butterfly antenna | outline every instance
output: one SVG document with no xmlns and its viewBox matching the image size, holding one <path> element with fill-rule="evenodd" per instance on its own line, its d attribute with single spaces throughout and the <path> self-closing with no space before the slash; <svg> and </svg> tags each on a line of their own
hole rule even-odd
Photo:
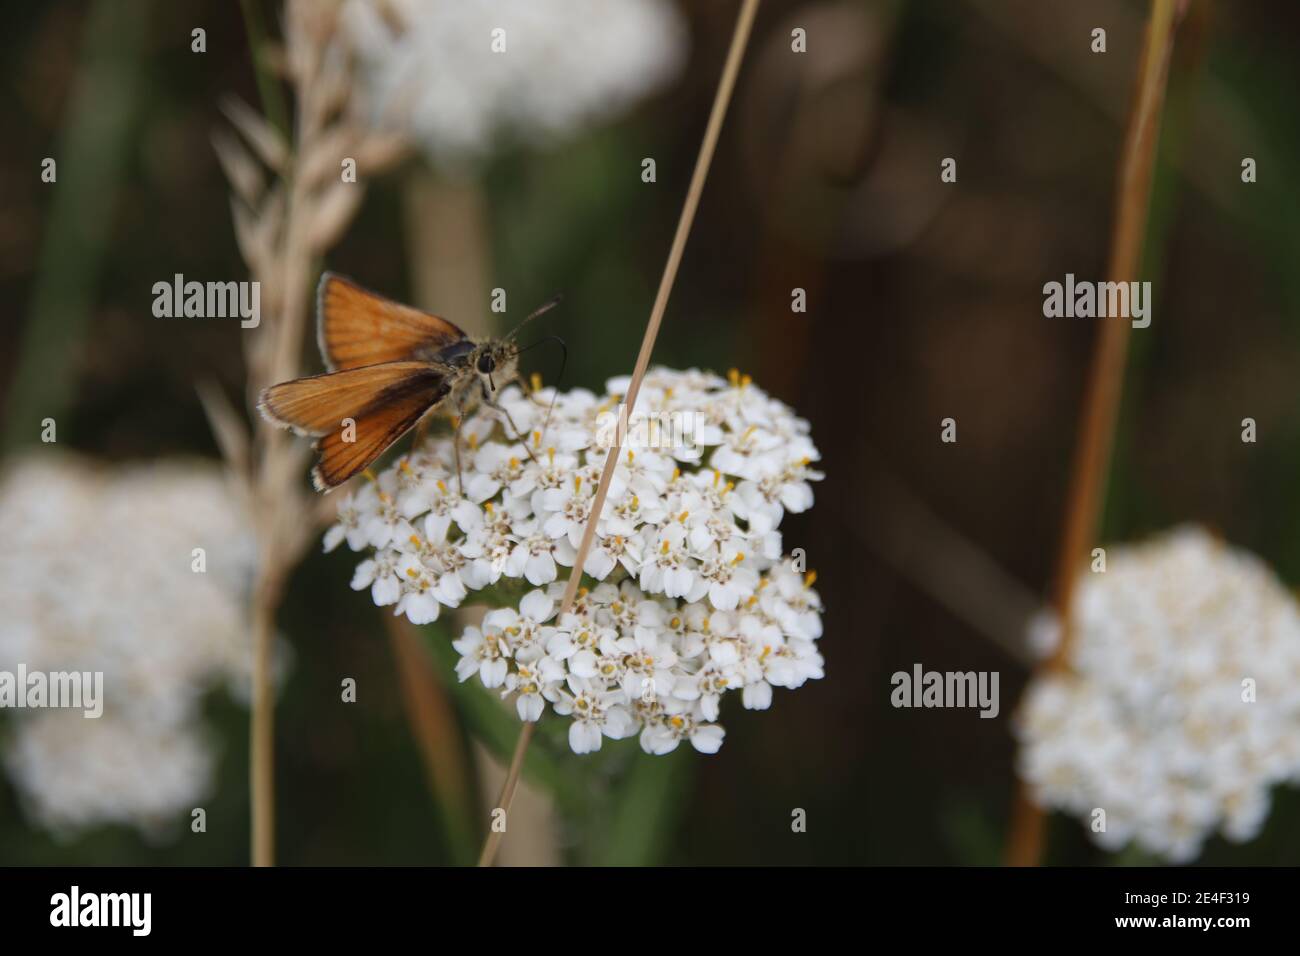
<svg viewBox="0 0 1300 956">
<path fill-rule="evenodd" d="M 563 299 L 563 294 L 557 294 L 544 304 L 540 306 L 527 316 L 512 330 L 504 337 L 504 341 L 511 341 L 525 325 L 559 305 Z"/>
<path fill-rule="evenodd" d="M 551 341 L 557 342 L 562 350 L 562 359 L 560 369 L 556 379 L 555 390 L 552 400 L 548 407 L 547 415 L 543 425 L 542 436 L 545 436 L 553 410 L 559 394 L 565 368 L 567 364 L 567 344 L 559 335 L 550 335 L 519 350 L 519 354 L 539 345 Z"/>
<path fill-rule="evenodd" d="M 562 359 L 560 369 L 556 380 L 555 391 L 553 395 L 552 401 L 549 406 L 542 433 L 544 438 L 549 427 L 549 421 L 559 394 L 565 368 L 567 361 L 567 345 L 561 337 L 557 336 L 552 337 L 560 344 L 562 351 Z"/>
</svg>

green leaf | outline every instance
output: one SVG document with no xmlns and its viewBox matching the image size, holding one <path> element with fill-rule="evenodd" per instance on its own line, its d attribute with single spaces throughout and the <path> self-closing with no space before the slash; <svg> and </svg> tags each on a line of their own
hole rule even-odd
<svg viewBox="0 0 1300 956">
<path fill-rule="evenodd" d="M 676 823 L 687 788 L 693 750 L 684 744 L 668 755 L 656 756 L 639 751 L 616 786 L 607 836 L 592 852 L 595 865 L 630 866 L 652 865 L 661 861 L 669 838 Z"/>
</svg>

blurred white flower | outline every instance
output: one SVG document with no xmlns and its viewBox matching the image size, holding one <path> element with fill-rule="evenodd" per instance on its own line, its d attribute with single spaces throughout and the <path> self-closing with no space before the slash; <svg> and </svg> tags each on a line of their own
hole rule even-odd
<svg viewBox="0 0 1300 956">
<path fill-rule="evenodd" d="M 13 464 L 0 482 L 0 571 L 0 670 L 104 672 L 104 716 L 84 719 L 79 711 L 6 711 L 12 735 L 4 762 L 34 819 L 62 831 L 106 823 L 131 823 L 152 833 L 164 819 L 188 812 L 209 786 L 212 759 L 195 719 L 203 694 L 220 683 L 244 695 L 251 663 L 248 632 L 242 612 L 255 558 L 253 534 L 216 466 L 170 462 L 102 469 L 68 454 L 45 452 Z"/>
<path fill-rule="evenodd" d="M 1069 671 L 1040 675 L 1031 685 L 1016 721 L 1020 741 L 1019 770 L 1041 806 L 1060 809 L 1082 818 L 1098 844 L 1115 851 L 1133 839 L 1144 850 L 1179 862 L 1193 859 L 1216 829 L 1235 842 L 1254 838 L 1268 814 L 1270 788 L 1281 781 L 1300 782 L 1300 606 L 1269 569 L 1252 554 L 1222 544 L 1202 529 L 1187 526 L 1143 544 L 1111 549 L 1105 573 L 1084 573 L 1076 594 Z M 1033 625 L 1036 646 L 1046 651 L 1055 644 L 1054 623 L 1039 621 Z M 1092 831 L 1093 810 L 1105 810 L 1106 832 Z"/>
<path fill-rule="evenodd" d="M 16 782 L 29 815 L 39 825 L 61 835 L 109 824 L 133 826 L 149 838 L 162 839 L 175 830 L 178 820 L 199 805 L 211 789 L 215 760 L 214 750 L 195 721 L 173 723 L 104 714 L 100 719 L 85 720 L 79 711 L 45 709 L 23 718 L 6 757 L 7 768 Z"/>
<path fill-rule="evenodd" d="M 685 57 L 686 29 L 678 10 L 664 0 L 346 0 L 342 22 L 359 57 L 361 77 L 376 127 L 404 131 L 438 161 L 470 161 L 511 140 L 555 141 L 580 127 L 610 118 L 677 75 Z"/>
<path fill-rule="evenodd" d="M 723 695 L 738 690 L 746 709 L 769 708 L 774 687 L 794 688 L 822 676 L 821 605 L 812 574 L 799 574 L 782 554 L 778 525 L 785 513 L 811 508 L 818 455 L 805 421 L 743 377 L 656 369 L 649 371 L 627 425 L 629 437 L 597 525 L 592 557 L 583 568 L 593 586 L 581 589 L 572 611 L 555 619 L 607 453 L 608 417 L 616 416 L 629 382 L 624 377 L 607 382 L 608 393 L 503 390 L 500 403 L 523 434 L 517 435 L 488 408 L 463 422 L 460 476 L 450 437 L 430 439 L 343 503 L 339 525 L 325 534 L 326 550 L 346 540 L 353 550 L 375 549 L 358 567 L 353 586 L 419 624 L 437 619 L 437 604 L 453 607 L 494 583 L 524 594 L 517 608 L 498 608 L 456 640 L 459 676 L 514 695 L 521 720 L 539 720 L 548 701 L 556 713 L 571 718 L 570 744 L 579 754 L 599 749 L 603 738 L 638 735 L 647 753 L 666 754 L 686 739 L 700 752 L 716 753 L 724 734 L 716 724 Z M 455 521 L 438 521 L 439 548 L 427 547 L 425 538 L 392 534 L 390 515 L 405 495 L 407 520 L 419 526 L 423 509 L 439 507 Z M 643 429 L 648 420 L 671 424 L 677 417 L 708 421 L 707 429 Z M 474 568 L 451 593 L 428 586 L 455 568 Z M 737 502 L 742 479 L 755 488 L 755 507 Z M 719 459 L 742 470 L 745 477 L 718 464 Z"/>
</svg>

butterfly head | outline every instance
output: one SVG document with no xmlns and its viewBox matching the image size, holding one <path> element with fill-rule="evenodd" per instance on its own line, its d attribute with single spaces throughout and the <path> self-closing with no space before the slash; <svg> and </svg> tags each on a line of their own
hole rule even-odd
<svg viewBox="0 0 1300 956">
<path fill-rule="evenodd" d="M 513 343 L 505 340 L 499 340 L 484 343 L 478 346 L 470 358 L 470 366 L 478 376 L 486 394 L 490 397 L 494 397 L 498 390 L 516 378 L 518 349 Z"/>
</svg>

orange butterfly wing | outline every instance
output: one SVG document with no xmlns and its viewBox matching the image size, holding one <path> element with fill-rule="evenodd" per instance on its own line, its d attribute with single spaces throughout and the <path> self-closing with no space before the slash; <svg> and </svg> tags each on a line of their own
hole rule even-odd
<svg viewBox="0 0 1300 956">
<path fill-rule="evenodd" d="M 320 459 L 312 471 L 313 484 L 317 491 L 327 491 L 337 486 L 368 467 L 421 418 L 432 405 L 427 391 L 414 391 L 409 395 L 388 401 L 355 418 L 353 441 L 349 441 L 346 429 L 336 429 L 322 436 L 315 445 Z"/>
<path fill-rule="evenodd" d="M 342 276 L 327 272 L 322 275 L 317 292 L 318 327 L 318 344 L 327 369 L 341 370 L 416 358 L 431 358 L 444 347 L 466 338 L 465 333 L 451 322 L 386 298 L 363 288 Z"/>
<path fill-rule="evenodd" d="M 263 390 L 258 408 L 271 422 L 319 438 L 315 446 L 320 458 L 311 475 L 318 491 L 333 488 L 370 465 L 428 411 L 445 397 L 450 389 L 443 371 L 424 362 L 395 362 L 331 372 L 282 383 Z"/>
<path fill-rule="evenodd" d="M 446 387 L 444 371 L 423 362 L 392 362 L 305 377 L 271 386 L 262 392 L 258 408 L 270 421 L 304 435 L 319 436 L 339 428 L 343 419 L 355 417 L 391 397 L 402 397 L 417 386 L 431 396 Z"/>
</svg>

